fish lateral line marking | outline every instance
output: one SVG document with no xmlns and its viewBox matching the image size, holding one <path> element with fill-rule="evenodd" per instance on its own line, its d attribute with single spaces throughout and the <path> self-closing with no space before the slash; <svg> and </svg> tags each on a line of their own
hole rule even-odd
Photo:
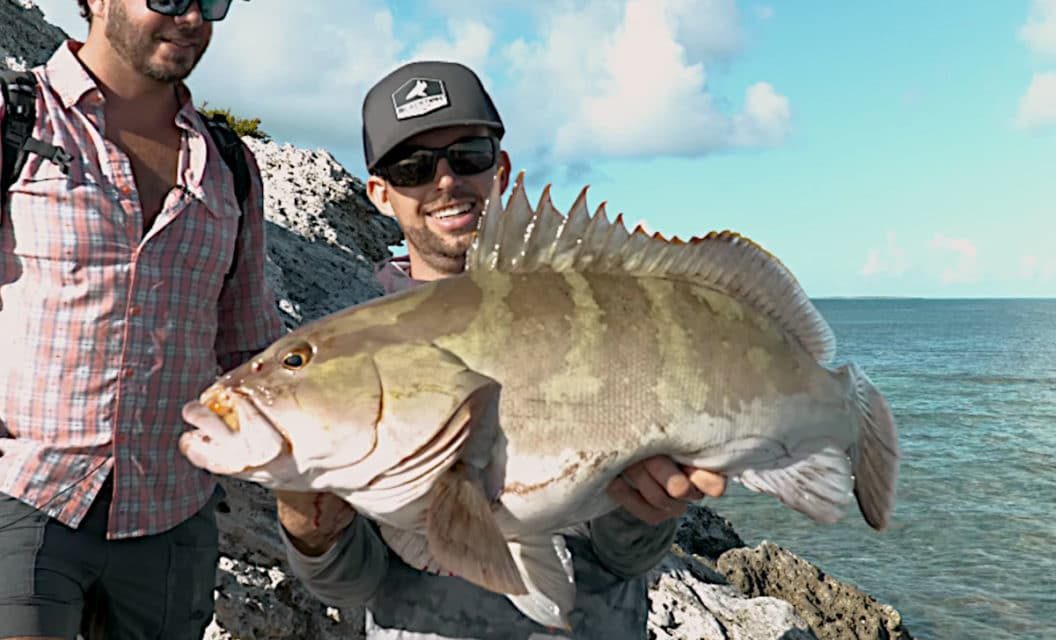
<svg viewBox="0 0 1056 640">
<path fill-rule="evenodd" d="M 530 484 L 516 482 L 508 484 L 503 487 L 503 493 L 510 493 L 516 495 L 523 495 L 533 492 L 570 477 L 576 473 L 580 467 L 580 463 L 574 462 L 563 470 L 561 474 L 550 478 L 541 482 Z"/>
</svg>

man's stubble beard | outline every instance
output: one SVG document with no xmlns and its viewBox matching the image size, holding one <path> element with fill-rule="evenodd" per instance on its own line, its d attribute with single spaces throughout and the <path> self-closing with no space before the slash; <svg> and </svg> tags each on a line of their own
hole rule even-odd
<svg viewBox="0 0 1056 640">
<path fill-rule="evenodd" d="M 404 231 L 407 242 L 415 247 L 420 257 L 433 268 L 438 271 L 451 274 L 460 273 L 464 268 L 466 254 L 471 246 L 475 231 L 471 229 L 459 235 L 456 242 L 447 241 L 427 228 L 415 228 Z"/>
<path fill-rule="evenodd" d="M 121 2 L 112 2 L 109 7 L 105 34 L 113 49 L 134 69 L 145 76 L 161 83 L 172 83 L 184 80 L 195 67 L 207 48 L 207 44 L 198 52 L 190 63 L 174 70 L 168 65 L 153 64 L 150 59 L 155 49 L 156 39 L 143 34 L 131 24 Z"/>
</svg>

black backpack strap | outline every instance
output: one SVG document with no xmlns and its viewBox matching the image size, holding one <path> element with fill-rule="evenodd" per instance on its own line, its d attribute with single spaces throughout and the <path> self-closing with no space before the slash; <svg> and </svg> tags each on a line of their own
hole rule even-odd
<svg viewBox="0 0 1056 640">
<path fill-rule="evenodd" d="M 4 117 L 0 122 L 0 142 L 2 146 L 3 163 L 0 169 L 0 198 L 6 197 L 7 192 L 20 173 L 30 153 L 35 153 L 50 160 L 56 164 L 66 173 L 72 158 L 64 149 L 43 142 L 32 137 L 32 132 L 36 122 L 36 77 L 32 72 L 3 70 L 0 73 L 0 89 L 5 107 Z"/>
<path fill-rule="evenodd" d="M 238 228 L 233 256 L 230 267 L 225 277 L 226 281 L 232 278 L 239 261 L 239 245 L 243 224 L 245 204 L 251 188 L 251 183 L 248 164 L 245 154 L 245 148 L 239 136 L 228 124 L 224 114 L 216 113 L 209 117 L 199 112 L 221 156 L 233 175 L 235 187 L 235 194 L 241 210 L 238 221 Z"/>
</svg>

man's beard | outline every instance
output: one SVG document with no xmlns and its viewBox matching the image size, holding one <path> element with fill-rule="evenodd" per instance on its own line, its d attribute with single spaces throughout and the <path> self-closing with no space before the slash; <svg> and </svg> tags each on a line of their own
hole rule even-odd
<svg viewBox="0 0 1056 640">
<path fill-rule="evenodd" d="M 434 269 L 443 273 L 456 274 L 461 272 L 464 268 L 466 254 L 472 242 L 474 234 L 474 228 L 469 228 L 455 238 L 441 237 L 424 226 L 404 230 L 407 242 L 415 247 L 420 257 Z"/>
<path fill-rule="evenodd" d="M 171 83 L 183 80 L 189 75 L 205 52 L 206 45 L 191 58 L 167 64 L 150 62 L 156 48 L 157 38 L 146 34 L 131 24 L 121 2 L 111 2 L 108 15 L 105 34 L 112 47 L 132 68 L 149 78 L 162 83 Z"/>
</svg>

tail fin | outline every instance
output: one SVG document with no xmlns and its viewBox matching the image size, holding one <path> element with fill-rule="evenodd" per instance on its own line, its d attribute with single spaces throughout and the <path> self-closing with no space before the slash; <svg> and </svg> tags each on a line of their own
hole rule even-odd
<svg viewBox="0 0 1056 640">
<path fill-rule="evenodd" d="M 877 530 L 883 530 L 888 526 L 894 506 L 895 494 L 900 456 L 896 426 L 887 402 L 861 369 L 852 363 L 840 368 L 849 376 L 860 421 L 860 437 L 852 455 L 855 478 L 854 492 L 862 514 L 867 523 Z"/>
</svg>

